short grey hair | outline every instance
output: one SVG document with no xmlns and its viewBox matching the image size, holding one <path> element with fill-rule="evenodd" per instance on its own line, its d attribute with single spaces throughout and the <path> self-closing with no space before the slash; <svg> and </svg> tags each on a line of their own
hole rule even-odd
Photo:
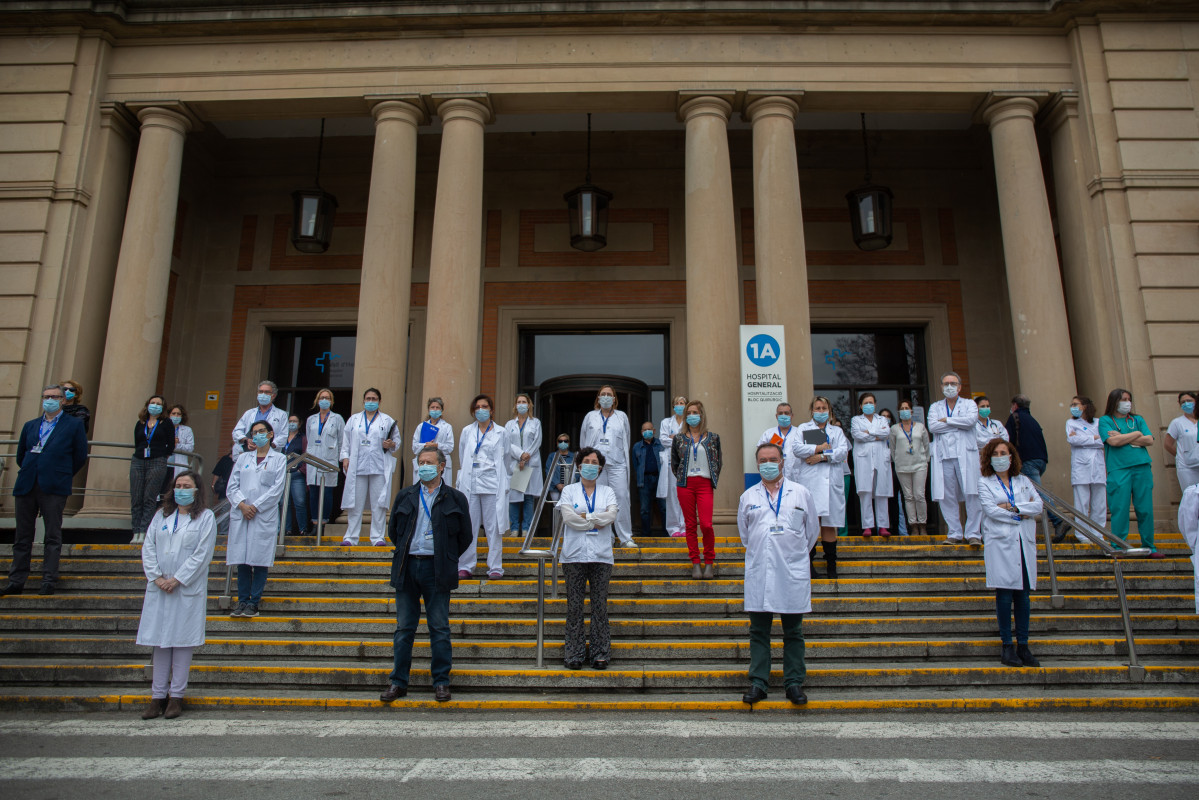
<svg viewBox="0 0 1199 800">
<path fill-rule="evenodd" d="M 47 390 L 52 389 L 56 389 L 63 392 L 65 396 L 65 392 L 62 385 L 58 384 L 48 384 L 50 385 L 45 385 L 41 391 L 44 393 Z"/>
<path fill-rule="evenodd" d="M 256 388 L 261 386 L 266 385 L 270 386 L 272 393 L 277 393 L 278 387 L 276 383 L 270 380 L 263 380 L 256 383 Z"/>
<path fill-rule="evenodd" d="M 447 463 L 445 453 L 440 450 L 437 445 L 431 443 L 423 446 L 417 456 L 419 464 L 419 455 L 428 452 L 436 453 L 438 458 L 438 464 L 444 467 Z"/>
<path fill-rule="evenodd" d="M 959 374 L 955 372 L 951 371 L 947 371 L 941 375 L 940 380 L 942 383 L 946 377 L 954 377 L 961 385 L 962 380 Z"/>
<path fill-rule="evenodd" d="M 1013 397 L 1011 402 L 1019 408 L 1028 409 L 1031 404 L 1031 400 L 1026 394 L 1018 394 Z"/>
<path fill-rule="evenodd" d="M 427 399 L 426 404 L 426 410 L 430 406 L 435 402 L 441 406 L 444 412 L 445 404 L 442 398 L 438 396 L 434 396 Z"/>
</svg>

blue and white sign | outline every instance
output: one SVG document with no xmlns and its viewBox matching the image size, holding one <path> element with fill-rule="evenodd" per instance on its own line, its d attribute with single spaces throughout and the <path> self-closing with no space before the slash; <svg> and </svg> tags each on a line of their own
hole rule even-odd
<svg viewBox="0 0 1199 800">
<path fill-rule="evenodd" d="M 774 325 L 744 326 L 740 327 L 742 403 L 742 427 L 745 473 L 745 484 L 747 488 L 759 480 L 756 468 L 755 454 L 757 442 L 761 432 L 775 424 L 775 412 L 778 404 L 786 399 L 786 375 L 784 343 L 784 326 Z"/>
<path fill-rule="evenodd" d="M 778 361 L 781 355 L 782 347 L 778 339 L 771 335 L 762 333 L 753 336 L 746 345 L 746 355 L 752 364 L 757 367 L 771 367 Z"/>
</svg>

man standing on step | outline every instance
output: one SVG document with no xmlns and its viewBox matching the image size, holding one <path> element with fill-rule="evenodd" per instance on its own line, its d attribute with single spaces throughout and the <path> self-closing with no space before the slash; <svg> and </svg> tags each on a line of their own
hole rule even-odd
<svg viewBox="0 0 1199 800">
<path fill-rule="evenodd" d="M 927 428 L 932 435 L 931 498 L 938 502 L 947 527 L 946 544 L 963 544 L 967 538 L 972 546 L 981 545 L 981 509 L 978 492 L 980 469 L 977 439 L 974 429 L 978 419 L 977 405 L 971 399 L 959 397 L 962 381 L 956 372 L 946 372 L 941 379 L 944 399 L 933 403 L 929 410 Z M 965 531 L 960 516 L 959 503 L 964 501 L 966 506 Z"/>
<path fill-rule="evenodd" d="M 42 415 L 26 423 L 21 431 L 16 457 L 19 470 L 14 487 L 16 522 L 12 561 L 8 582 L 0 591 L 0 595 L 21 595 L 30 570 L 37 515 L 42 515 L 45 531 L 41 595 L 51 595 L 55 592 L 62 542 L 62 521 L 65 505 L 71 493 L 73 478 L 88 460 L 88 444 L 83 422 L 62 412 L 63 390 L 59 385 L 49 385 L 42 390 Z"/>
<path fill-rule="evenodd" d="M 380 694 L 380 701 L 388 703 L 407 695 L 413 645 L 423 599 L 430 637 L 432 682 L 436 700 L 442 702 L 450 700 L 450 675 L 452 663 L 452 649 L 449 622 L 450 594 L 459 584 L 458 561 L 477 535 L 471 525 L 468 500 L 465 495 L 441 481 L 447 459 L 435 444 L 428 444 L 417 454 L 419 483 L 403 488 L 395 498 L 387 534 L 395 546 L 390 583 L 395 590 L 397 624 L 393 645 L 394 667 L 388 688 Z"/>
<path fill-rule="evenodd" d="M 744 606 L 750 620 L 750 687 L 741 699 L 751 706 L 767 697 L 771 664 L 771 631 L 774 615 L 779 614 L 783 633 L 783 668 L 785 693 L 792 704 L 801 705 L 808 701 L 802 687 L 806 676 L 801 616 L 811 612 L 811 579 L 809 553 L 814 547 L 820 532 L 819 517 L 811 494 L 804 486 L 783 477 L 783 454 L 779 445 L 769 442 L 757 446 L 756 460 L 761 482 L 746 490 L 740 498 L 738 512 L 738 531 L 745 549 Z"/>
</svg>

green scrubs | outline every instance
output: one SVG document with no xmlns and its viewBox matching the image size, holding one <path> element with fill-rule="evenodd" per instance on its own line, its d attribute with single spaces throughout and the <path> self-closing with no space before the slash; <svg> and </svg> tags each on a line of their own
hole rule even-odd
<svg viewBox="0 0 1199 800">
<path fill-rule="evenodd" d="M 1155 550 L 1153 535 L 1154 523 L 1152 491 L 1153 487 L 1151 456 L 1145 448 L 1131 445 L 1114 446 L 1106 444 L 1109 433 L 1125 434 L 1137 431 L 1147 436 L 1153 435 L 1143 417 L 1135 415 L 1123 418 L 1106 416 L 1099 419 L 1099 435 L 1105 443 L 1108 507 L 1112 515 L 1111 526 L 1113 534 L 1124 540 L 1128 536 L 1130 504 L 1135 508 L 1138 532 L 1142 546 Z"/>
</svg>

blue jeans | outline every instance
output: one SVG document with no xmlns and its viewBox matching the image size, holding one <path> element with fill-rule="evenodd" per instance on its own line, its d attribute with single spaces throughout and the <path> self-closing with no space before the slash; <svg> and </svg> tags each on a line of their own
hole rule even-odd
<svg viewBox="0 0 1199 800">
<path fill-rule="evenodd" d="M 522 502 L 509 502 L 509 531 L 527 531 L 532 520 L 536 498 L 534 495 L 524 494 Z"/>
<path fill-rule="evenodd" d="M 653 506 L 656 505 L 660 516 L 665 526 L 665 498 L 655 498 L 658 474 L 646 475 L 644 481 L 646 485 L 639 487 L 640 501 L 641 535 L 648 536 L 652 534 L 652 516 Z"/>
<path fill-rule="evenodd" d="M 310 521 L 307 502 L 307 488 L 304 476 L 299 473 L 294 473 L 289 476 L 291 482 L 287 516 L 289 533 L 302 533 L 308 529 Z"/>
<path fill-rule="evenodd" d="M 310 520 L 315 521 L 320 503 L 320 485 L 310 485 L 306 487 L 307 501 L 307 505 Z M 333 498 L 334 488 L 330 486 L 326 486 L 324 490 L 324 504 L 323 509 L 325 522 L 328 523 L 332 521 L 335 509 L 334 508 Z"/>
<path fill-rule="evenodd" d="M 1022 548 L 1021 550 L 1021 565 L 1023 584 L 1023 590 L 996 589 L 996 610 L 1001 641 L 1005 645 L 1012 645 L 1012 612 L 1014 603 L 1015 613 L 1016 643 L 1027 644 L 1029 633 L 1030 605 L 1030 585 Z"/>
<path fill-rule="evenodd" d="M 1022 462 L 1020 472 L 1039 487 L 1041 484 L 1041 477 L 1047 465 L 1046 460 L 1036 459 L 1033 459 Z M 1060 517 L 1047 508 L 1046 509 L 1049 515 L 1050 522 L 1055 526 L 1062 521 Z"/>
<path fill-rule="evenodd" d="M 262 596 L 268 577 L 269 568 L 264 566 L 253 566 L 242 564 L 237 566 L 238 596 L 239 603 L 260 604 Z"/>
<path fill-rule="evenodd" d="M 432 682 L 434 687 L 449 684 L 452 661 L 452 649 L 449 624 L 450 593 L 439 591 L 436 587 L 433 558 L 415 558 L 409 554 L 405 567 L 412 589 L 396 588 L 396 609 L 397 625 L 393 642 L 394 669 L 390 676 L 390 684 L 404 689 L 408 687 L 415 633 L 419 622 L 421 602 L 423 598 L 430 637 Z M 397 582 L 404 587 L 404 576 L 399 575 Z"/>
</svg>

